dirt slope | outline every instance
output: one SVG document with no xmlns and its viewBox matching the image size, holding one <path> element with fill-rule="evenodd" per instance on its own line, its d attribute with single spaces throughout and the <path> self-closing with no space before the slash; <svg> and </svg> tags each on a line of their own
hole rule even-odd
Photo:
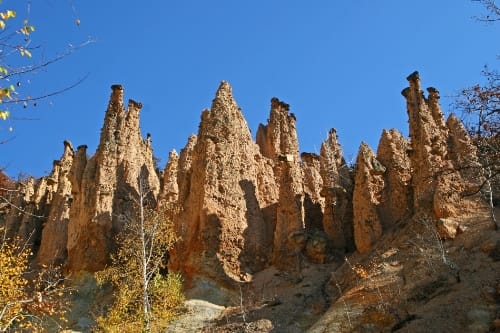
<svg viewBox="0 0 500 333">
<path fill-rule="evenodd" d="M 298 269 L 293 272 L 282 272 L 272 267 L 254 275 L 252 282 L 242 285 L 240 294 L 231 295 L 233 306 L 223 310 L 217 318 L 204 324 L 198 331 L 203 332 L 454 332 L 499 332 L 500 306 L 500 233 L 495 230 L 487 211 L 478 207 L 477 213 L 462 216 L 455 220 L 460 226 L 461 233 L 453 240 L 442 241 L 426 217 L 415 217 L 399 224 L 383 236 L 373 251 L 363 255 L 357 253 L 328 264 L 311 264 L 304 258 L 298 258 Z M 176 332 L 189 332 L 181 329 Z"/>
</svg>

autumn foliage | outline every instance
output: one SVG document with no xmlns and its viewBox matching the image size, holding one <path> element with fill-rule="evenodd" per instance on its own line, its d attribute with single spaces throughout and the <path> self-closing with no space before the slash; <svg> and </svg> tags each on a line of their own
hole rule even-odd
<svg viewBox="0 0 500 333">
<path fill-rule="evenodd" d="M 2 239 L 0 246 L 0 332 L 43 332 L 47 326 L 62 328 L 64 324 L 64 316 L 66 309 L 66 296 L 70 293 L 70 289 L 65 287 L 65 279 L 60 269 L 56 267 L 42 267 L 36 270 L 31 268 L 29 260 L 32 254 L 30 249 L 13 241 Z"/>
<path fill-rule="evenodd" d="M 104 270 L 95 274 L 99 285 L 111 287 L 114 297 L 112 303 L 106 311 L 97 316 L 98 330 L 104 332 L 160 332 L 177 315 L 184 300 L 182 289 L 182 277 L 175 273 L 166 273 L 166 255 L 175 240 L 171 222 L 172 208 L 165 207 L 158 209 L 139 209 L 140 213 L 137 218 L 130 219 L 121 233 L 117 237 L 118 250 L 112 257 L 111 264 Z"/>
</svg>

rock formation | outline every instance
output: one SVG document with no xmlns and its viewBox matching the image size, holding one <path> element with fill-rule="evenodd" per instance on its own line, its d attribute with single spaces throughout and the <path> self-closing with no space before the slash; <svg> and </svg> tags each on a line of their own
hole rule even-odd
<svg viewBox="0 0 500 333">
<path fill-rule="evenodd" d="M 289 112 L 289 105 L 280 101 L 276 98 L 272 98 L 270 116 L 267 125 L 260 124 L 258 130 L 257 130 L 256 141 L 259 146 L 263 156 L 275 160 L 282 155 L 287 155 L 287 159 L 298 163 L 299 153 L 299 147 L 296 129 L 296 119 L 294 114 Z"/>
<path fill-rule="evenodd" d="M 73 163 L 74 153 L 71 143 L 64 141 L 64 152 L 60 160 L 54 163 L 54 170 L 49 178 L 53 184 L 57 185 L 56 190 L 51 201 L 49 213 L 43 229 L 40 248 L 38 254 L 39 261 L 44 264 L 63 264 L 67 258 L 67 250 L 66 250 L 70 209 L 72 201 L 72 189 L 69 174 Z"/>
<path fill-rule="evenodd" d="M 382 192 L 384 188 L 384 183 L 383 176 L 386 169 L 376 158 L 374 153 L 368 145 L 363 142 L 360 147 L 356 161 L 353 200 L 353 210 L 354 238 L 357 250 L 361 253 L 367 252 L 370 248 L 382 235 L 382 223 L 379 214 L 379 206 L 381 202 Z"/>
<path fill-rule="evenodd" d="M 30 179 L 18 186 L 19 193 L 10 200 L 17 207 L 0 219 L 6 225 L 9 236 L 29 239 L 41 263 L 64 263 L 69 270 L 99 270 L 105 265 L 115 245 L 113 240 L 125 223 L 133 223 L 137 218 L 137 199 L 142 195 L 148 207 L 154 209 L 160 203 L 171 203 L 180 209 L 172 219 L 179 241 L 169 254 L 169 269 L 183 272 L 188 281 L 208 279 L 218 283 L 251 280 L 253 274 L 271 265 L 283 270 L 298 271 L 304 258 L 317 263 L 326 263 L 337 255 L 344 255 L 357 249 L 361 253 L 367 252 L 385 232 L 415 214 L 425 215 L 437 224 L 442 238 L 453 238 L 460 226 L 454 219 L 463 203 L 462 194 L 478 186 L 476 153 L 460 121 L 451 115 L 445 124 L 439 105 L 439 92 L 429 87 L 427 99 L 422 93 L 418 72 L 408 76 L 410 85 L 402 92 L 407 101 L 410 131 L 410 141 L 396 130 L 383 131 L 376 154 L 365 144 L 361 145 L 354 170 L 345 162 L 335 129 L 331 129 L 321 148 L 320 154 L 300 153 L 295 117 L 286 103 L 273 97 L 267 124 L 259 126 L 255 141 L 226 81 L 221 83 L 210 109 L 203 111 L 197 135 L 191 135 L 179 155 L 173 150 L 161 178 L 155 170 L 150 137 L 142 138 L 139 123 L 141 104 L 130 100 L 126 109 L 123 104 L 123 87 L 114 84 L 105 117 L 98 148 L 92 157 L 87 158 L 87 146 L 81 145 L 75 152 L 69 142 L 65 142 L 63 156 L 54 163 L 53 173 L 38 180 Z"/>
<path fill-rule="evenodd" d="M 203 111 L 196 141 L 190 140 L 179 161 L 179 172 L 180 204 L 183 208 L 175 226 L 178 234 L 182 239 L 172 251 L 170 265 L 172 269 L 183 271 L 189 277 L 203 276 L 222 281 L 248 279 L 251 273 L 264 267 L 270 259 L 272 245 L 273 223 L 267 220 L 263 211 L 277 202 L 277 193 L 274 181 L 271 161 L 261 156 L 258 146 L 253 142 L 248 126 L 239 108 L 233 98 L 231 88 L 227 82 L 222 82 L 210 109 Z"/>
<path fill-rule="evenodd" d="M 136 218 L 136 200 L 140 194 L 146 197 L 152 206 L 160 189 L 159 180 L 154 167 L 152 149 L 149 140 L 142 139 L 139 124 L 139 114 L 142 104 L 129 100 L 127 111 L 123 105 L 123 87 L 114 84 L 101 133 L 100 143 L 94 156 L 84 163 L 85 167 L 81 166 L 72 173 L 72 191 L 74 195 L 68 228 L 68 266 L 74 270 L 87 270 L 94 271 L 103 268 L 113 247 L 115 234 L 122 228 L 123 224 L 132 221 Z"/>
<path fill-rule="evenodd" d="M 390 228 L 396 223 L 411 215 L 413 208 L 412 202 L 411 181 L 412 174 L 410 160 L 408 153 L 410 146 L 409 141 L 403 137 L 401 133 L 395 129 L 388 130 L 384 130 L 380 139 L 377 152 L 377 159 L 386 169 L 384 176 L 384 187 L 379 208 L 381 221 L 384 229 Z"/>
<path fill-rule="evenodd" d="M 460 173 L 464 182 L 465 190 L 465 194 L 476 193 L 482 182 L 481 171 L 481 165 L 479 162 L 476 148 L 473 144 L 462 122 L 452 113 L 445 122 L 449 132 L 448 147 L 449 157 L 453 164 L 455 169 Z"/>
<path fill-rule="evenodd" d="M 403 94 L 407 100 L 411 145 L 411 153 L 410 158 L 413 169 L 419 171 L 413 173 L 412 182 L 414 205 L 416 211 L 427 211 L 432 207 L 434 215 L 438 218 L 445 218 L 455 215 L 461 199 L 458 195 L 462 190 L 462 182 L 449 158 L 448 153 L 448 130 L 444 122 L 444 118 L 439 105 L 439 92 L 434 88 L 428 88 L 428 98 L 425 97 L 421 89 L 419 75 L 416 71 L 407 78 L 411 86 L 403 90 Z"/>
<path fill-rule="evenodd" d="M 172 150 L 169 155 L 169 159 L 164 170 L 163 175 L 162 187 L 160 192 L 159 201 L 163 201 L 167 202 L 176 203 L 179 198 L 179 188 L 177 176 L 178 173 L 179 157 L 176 151 Z"/>
<path fill-rule="evenodd" d="M 16 190 L 17 196 L 13 197 L 9 204 L 11 208 L 5 219 L 6 238 L 11 239 L 15 239 L 19 244 L 30 246 L 36 252 L 40 244 L 42 229 L 44 223 L 50 207 L 50 201 L 52 200 L 53 192 L 56 188 L 50 180 L 50 177 L 37 180 L 31 177 L 23 181 L 19 182 Z M 57 160 L 54 164 L 54 169 L 51 174 L 51 177 L 57 176 Z"/>
<path fill-rule="evenodd" d="M 301 155 L 304 193 L 304 224 L 306 229 L 314 229 L 323 230 L 323 214 L 325 203 L 325 199 L 321 196 L 321 192 L 323 185 L 323 180 L 321 176 L 321 156 L 311 153 L 302 153 Z"/>
<path fill-rule="evenodd" d="M 277 174 L 277 179 L 279 179 L 279 197 L 277 209 L 276 226 L 274 233 L 274 245 L 273 264 L 281 269 L 286 269 L 292 267 L 296 257 L 304 248 L 306 239 L 302 236 L 297 239 L 294 235 L 303 235 L 299 232 L 304 229 L 304 222 L 302 178 L 300 173 L 300 169 L 296 164 L 295 160 L 288 160 L 284 154 L 284 158 L 278 162 L 279 166 L 279 170 Z"/>
<path fill-rule="evenodd" d="M 304 248 L 301 240 L 298 244 L 291 236 L 304 229 L 304 192 L 302 171 L 299 158 L 299 146 L 296 128 L 296 118 L 289 110 L 289 105 L 272 97 L 271 102 L 270 118 L 267 125 L 259 125 L 256 137 L 257 142 L 263 155 L 274 161 L 274 172 L 279 192 L 276 216 L 276 226 L 274 232 L 274 244 L 273 263 L 280 268 L 289 267 L 294 255 Z"/>
<path fill-rule="evenodd" d="M 471 144 L 467 134 L 459 124 L 458 120 L 453 115 L 446 124 L 439 105 L 439 92 L 434 88 L 428 88 L 429 98 L 425 98 L 420 86 L 420 79 L 417 71 L 408 77 L 411 86 L 402 91 L 407 100 L 410 127 L 411 147 L 410 159 L 413 171 L 412 178 L 412 187 L 415 212 L 426 213 L 438 220 L 458 216 L 464 209 L 462 197 L 468 188 L 474 187 L 474 175 L 465 171 L 470 168 L 463 163 L 469 159 L 471 165 L 475 165 L 474 149 Z M 442 233 L 441 237 L 454 237 L 454 233 Z"/>
<path fill-rule="evenodd" d="M 192 156 L 193 150 L 196 143 L 197 139 L 196 135 L 192 134 L 188 139 L 186 146 L 181 150 L 179 158 L 178 165 L 177 181 L 179 190 L 178 201 L 180 202 L 184 202 L 189 194 L 191 174 Z M 164 179 L 164 183 L 165 182 L 171 181 Z"/>
<path fill-rule="evenodd" d="M 442 167 L 446 154 L 446 139 L 443 135 L 441 126 L 441 121 L 436 122 L 436 114 L 438 106 L 434 103 L 437 99 L 436 91 L 432 90 L 433 97 L 432 110 L 430 101 L 426 100 L 421 89 L 419 74 L 416 72 L 407 77 L 410 84 L 408 88 L 404 89 L 402 93 L 407 101 L 407 109 L 409 117 L 409 133 L 411 140 L 411 152 L 410 156 L 412 167 L 420 172 L 413 174 L 412 181 L 414 204 L 416 210 L 422 209 L 427 211 L 432 205 L 432 201 L 437 187 L 435 176 Z"/>
<path fill-rule="evenodd" d="M 325 199 L 325 207 L 323 217 L 323 228 L 327 235 L 332 239 L 334 249 L 349 251 L 354 249 L 353 229 L 352 218 L 353 211 L 352 206 L 352 199 L 353 187 L 351 169 L 346 163 L 338 139 L 336 131 L 331 129 L 326 140 L 321 144 L 320 159 L 320 171 L 323 182 L 323 187 L 321 194 Z"/>
</svg>

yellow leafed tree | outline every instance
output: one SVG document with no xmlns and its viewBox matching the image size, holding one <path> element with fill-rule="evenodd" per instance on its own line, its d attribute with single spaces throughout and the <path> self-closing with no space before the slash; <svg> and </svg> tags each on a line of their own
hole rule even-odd
<svg viewBox="0 0 500 333">
<path fill-rule="evenodd" d="M 26 249 L 22 250 L 7 242 L 3 242 L 0 246 L 0 331 L 5 332 L 16 324 L 24 321 L 23 305 L 26 300 L 26 289 L 28 282 L 24 276 L 28 266 L 28 259 L 30 252 Z"/>
<path fill-rule="evenodd" d="M 99 285 L 107 284 L 113 289 L 114 299 L 108 310 L 97 318 L 98 329 L 103 332 L 161 332 L 168 322 L 176 316 L 184 300 L 184 296 L 182 292 L 182 279 L 179 274 L 167 273 L 165 268 L 167 252 L 173 245 L 175 240 L 172 224 L 173 207 L 164 206 L 158 209 L 148 208 L 146 202 L 147 192 L 139 180 L 141 192 L 137 194 L 136 203 L 138 215 L 128 218 L 123 230 L 117 237 L 118 250 L 112 257 L 111 264 L 104 270 L 95 274 Z"/>
<path fill-rule="evenodd" d="M 64 316 L 67 305 L 67 295 L 71 294 L 71 289 L 65 286 L 65 279 L 60 268 L 54 267 L 44 267 L 37 269 L 30 267 L 29 259 L 32 254 L 29 248 L 16 242 L 1 238 L 0 243 L 0 332 L 17 332 L 21 331 L 38 332 L 43 332 L 48 323 L 53 327 L 62 328 L 65 323 Z M 0 234 L 4 235 L 2 228 L 0 228 Z"/>
</svg>

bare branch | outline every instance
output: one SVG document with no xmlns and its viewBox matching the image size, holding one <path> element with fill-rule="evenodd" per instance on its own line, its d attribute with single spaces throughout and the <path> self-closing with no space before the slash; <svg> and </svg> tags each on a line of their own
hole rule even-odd
<svg viewBox="0 0 500 333">
<path fill-rule="evenodd" d="M 2 200 L 8 204 L 12 207 L 24 214 L 37 218 L 44 219 L 47 217 L 40 215 L 36 215 L 29 212 L 17 206 L 3 196 L 0 196 L 0 200 Z"/>
<path fill-rule="evenodd" d="M 490 23 L 495 22 L 500 20 L 500 7 L 497 5 L 495 0 L 473 0 L 471 1 L 476 2 L 482 4 L 485 8 L 487 10 L 488 14 L 476 17 L 475 16 L 476 20 L 483 22 Z"/>
<path fill-rule="evenodd" d="M 4 75 L 0 75 L 0 80 L 6 80 L 12 77 L 34 72 L 41 69 L 49 66 L 60 61 L 78 50 L 94 42 L 94 40 L 87 40 L 87 41 L 78 45 L 74 47 L 72 46 L 64 52 L 56 57 L 49 60 L 43 61 L 35 65 L 27 66 L 16 69 L 14 69 L 9 73 Z"/>
<path fill-rule="evenodd" d="M 8 100 L 4 101 L 3 104 L 16 104 L 22 102 L 28 102 L 40 100 L 48 98 L 57 95 L 61 94 L 74 88 L 86 80 L 89 74 L 86 74 L 86 75 L 75 82 L 69 86 L 66 87 L 44 95 L 42 95 L 35 97 L 30 97 L 18 99 Z"/>
</svg>

